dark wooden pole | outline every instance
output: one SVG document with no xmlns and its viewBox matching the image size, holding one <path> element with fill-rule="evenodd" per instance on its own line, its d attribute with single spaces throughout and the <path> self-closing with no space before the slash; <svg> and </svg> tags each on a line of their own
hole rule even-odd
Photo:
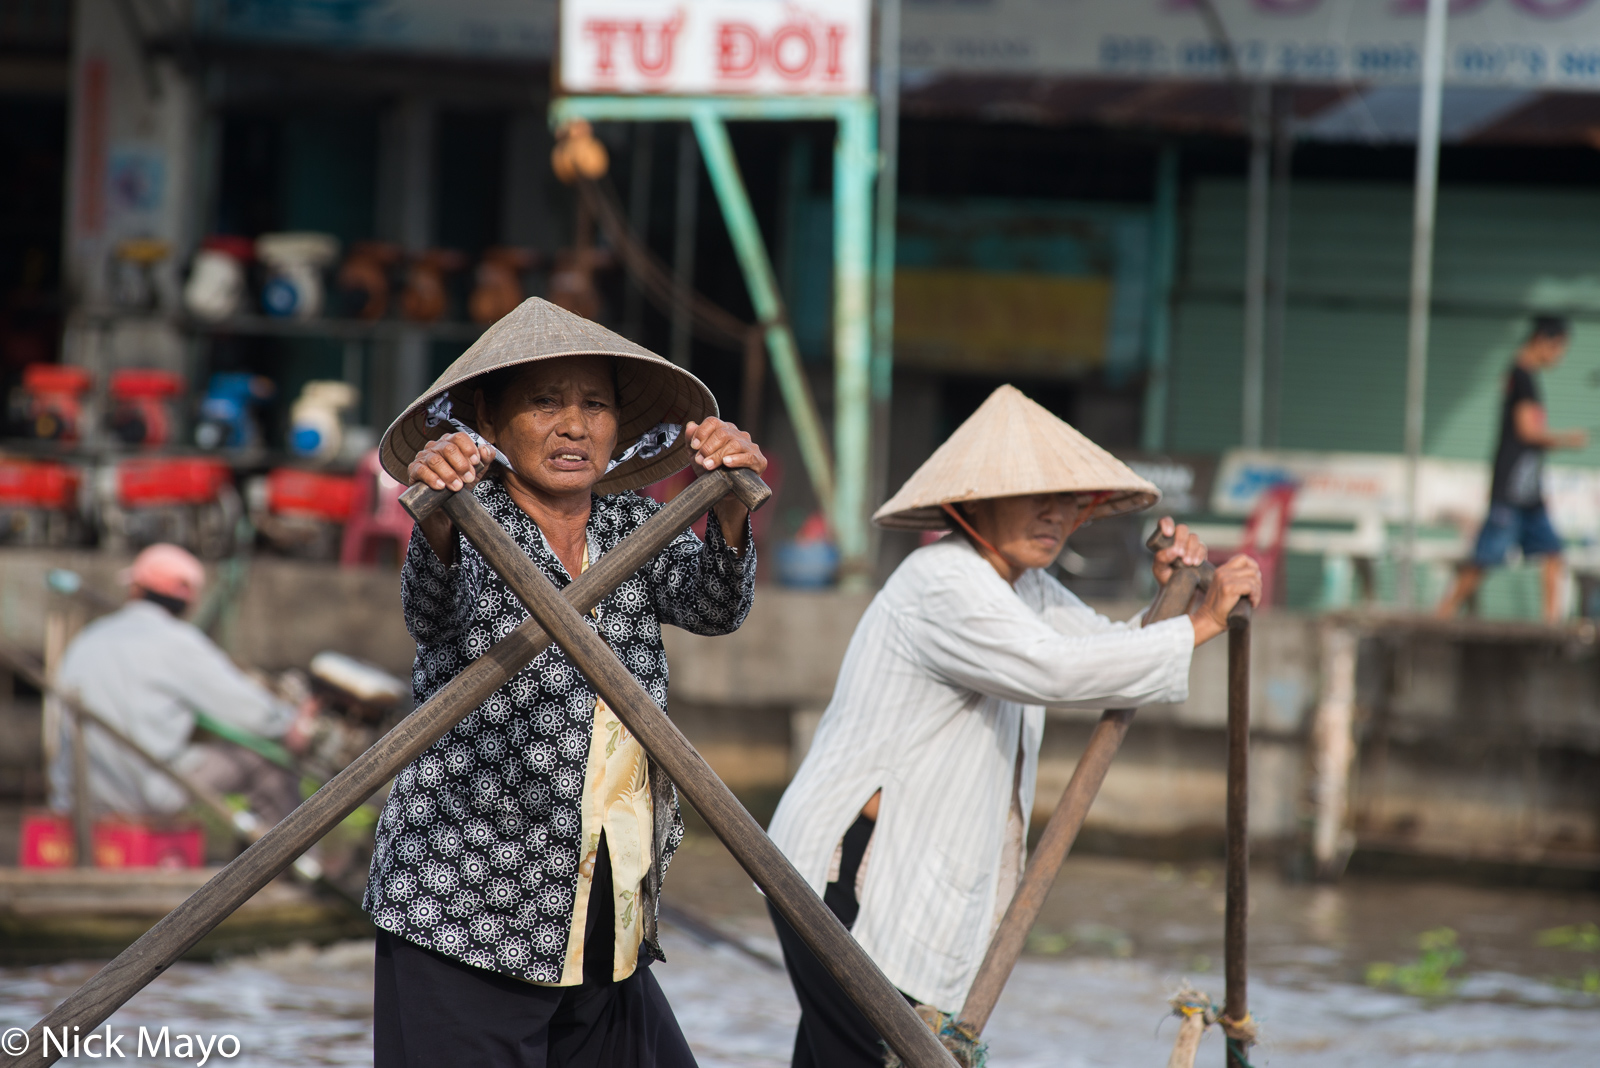
<svg viewBox="0 0 1600 1068">
<path fill-rule="evenodd" d="M 72 719 L 71 744 L 73 799 L 72 816 L 75 834 L 77 866 L 86 868 L 94 866 L 92 825 L 93 816 L 88 778 L 88 762 L 86 727 L 82 717 L 73 706 L 67 710 Z"/>
<path fill-rule="evenodd" d="M 42 1028 L 88 1031 L 101 1023 L 366 800 L 379 787 L 483 703 L 496 690 L 547 648 L 551 640 L 535 620 L 528 620 L 478 658 L 405 719 L 73 993 L 29 1030 L 27 1052 L 0 1063 L 21 1068 L 44 1068 L 57 1058 L 41 1049 Z M 560 596 L 578 612 L 587 612 L 657 554 L 720 498 L 733 491 L 759 505 L 769 493 L 759 479 L 745 471 L 742 478 L 720 469 L 699 478 L 564 590 Z"/>
<path fill-rule="evenodd" d="M 912 1068 L 946 1068 L 955 1064 L 951 1055 L 731 792 L 578 610 L 568 603 L 473 494 L 457 492 L 444 503 L 445 512 L 591 682 L 606 703 L 677 786 L 775 906 L 828 969 L 892 1049 Z"/>
<path fill-rule="evenodd" d="M 1070 850 L 1137 710 L 1114 709 L 1105 711 L 1093 732 L 1068 784 L 1027 863 L 1022 880 L 990 942 L 983 961 L 958 1017 L 961 1024 L 975 1035 L 982 1032 L 1023 949 L 1054 880 Z M 1197 568 L 1178 566 L 1147 611 L 1146 624 L 1160 622 L 1186 612 L 1194 593 L 1209 583 L 1213 569 L 1209 563 Z M 1171 546 L 1172 538 L 1161 535 L 1158 529 L 1146 545 L 1154 551 Z"/>
<path fill-rule="evenodd" d="M 1238 1068 L 1246 1062 L 1244 1055 L 1254 1034 L 1249 1022 L 1247 983 L 1247 930 L 1249 846 L 1248 837 L 1250 698 L 1250 629 L 1252 613 L 1248 602 L 1242 602 L 1230 613 L 1228 639 L 1228 752 L 1226 810 L 1225 941 L 1225 997 L 1222 1021 L 1227 1037 L 1226 1068 Z"/>
</svg>

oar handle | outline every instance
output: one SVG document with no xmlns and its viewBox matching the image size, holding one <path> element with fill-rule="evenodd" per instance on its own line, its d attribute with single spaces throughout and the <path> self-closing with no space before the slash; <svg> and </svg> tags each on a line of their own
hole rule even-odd
<svg viewBox="0 0 1600 1068">
<path fill-rule="evenodd" d="M 1175 616 L 1186 610 L 1189 601 L 1195 591 L 1208 589 L 1216 574 L 1216 567 L 1208 561 L 1194 568 L 1175 562 L 1172 576 L 1167 585 L 1159 591 L 1146 618 L 1146 622 L 1158 622 Z M 1247 598 L 1240 598 L 1229 612 L 1227 619 L 1230 629 L 1249 626 L 1253 618 L 1253 606 Z M 1155 554 L 1174 545 L 1174 537 L 1163 533 L 1159 525 L 1146 542 L 1147 548 Z"/>
<path fill-rule="evenodd" d="M 1148 624 L 1171 619 L 1186 612 L 1195 591 L 1207 589 L 1215 573 L 1215 567 L 1208 560 L 1196 567 L 1174 562 L 1168 582 L 1158 590 L 1144 621 Z M 1174 545 L 1174 536 L 1163 533 L 1158 525 L 1146 543 L 1147 548 L 1155 554 Z"/>
<path fill-rule="evenodd" d="M 750 511 L 755 512 L 771 498 L 772 491 L 759 476 L 747 469 L 722 467 L 712 472 L 707 477 L 721 476 L 729 480 L 732 494 Z M 414 520 L 421 522 L 440 509 L 455 491 L 447 489 L 435 489 L 419 482 L 408 487 L 400 497 L 401 504 Z M 484 465 L 476 461 L 473 468 L 481 473 Z"/>
</svg>

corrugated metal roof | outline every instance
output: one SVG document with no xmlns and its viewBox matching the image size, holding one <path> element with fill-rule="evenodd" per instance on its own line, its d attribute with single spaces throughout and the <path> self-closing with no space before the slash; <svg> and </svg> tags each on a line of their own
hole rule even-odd
<svg viewBox="0 0 1600 1068">
<path fill-rule="evenodd" d="M 1013 75 L 929 75 L 908 79 L 901 95 L 904 115 L 923 118 L 957 118 L 1056 125 L 1090 125 L 1192 134 L 1244 137 L 1245 93 L 1241 86 L 1218 81 Z M 1444 124 L 1446 141 L 1471 144 L 1596 144 L 1600 139 L 1600 94 L 1452 87 L 1445 93 Z M 1373 143 L 1408 142 L 1414 138 L 1417 107 L 1414 87 L 1294 86 L 1292 107 L 1301 135 L 1317 139 Z"/>
</svg>

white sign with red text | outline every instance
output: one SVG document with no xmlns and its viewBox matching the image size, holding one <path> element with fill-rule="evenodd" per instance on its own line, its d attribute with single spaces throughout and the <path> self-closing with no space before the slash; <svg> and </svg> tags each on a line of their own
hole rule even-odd
<svg viewBox="0 0 1600 1068">
<path fill-rule="evenodd" d="M 638 94 L 841 95 L 868 92 L 869 0 L 566 0 L 562 0 L 560 18 L 560 81 L 565 92 Z"/>
</svg>

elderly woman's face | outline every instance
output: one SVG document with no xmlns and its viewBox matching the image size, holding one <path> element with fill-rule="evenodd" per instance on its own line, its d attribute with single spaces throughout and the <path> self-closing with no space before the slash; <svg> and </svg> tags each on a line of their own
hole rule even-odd
<svg viewBox="0 0 1600 1068">
<path fill-rule="evenodd" d="M 1073 494 L 1061 493 L 985 499 L 969 504 L 972 526 L 1011 562 L 1023 568 L 1044 568 L 1053 563 L 1062 550 L 1079 510 L 1078 497 Z"/>
<path fill-rule="evenodd" d="M 611 360 L 606 357 L 577 356 L 534 362 L 498 396 L 478 400 L 482 435 L 508 458 L 516 471 L 514 477 L 534 490 L 554 496 L 586 495 L 605 473 L 618 437 L 618 416 Z"/>
</svg>

